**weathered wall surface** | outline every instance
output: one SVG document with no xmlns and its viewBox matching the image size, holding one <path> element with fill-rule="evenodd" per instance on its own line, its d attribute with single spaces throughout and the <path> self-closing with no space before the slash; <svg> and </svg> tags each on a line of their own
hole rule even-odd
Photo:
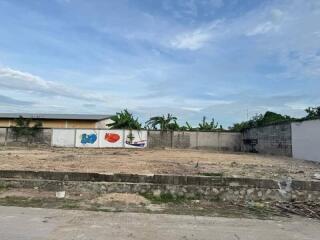
<svg viewBox="0 0 320 240">
<path fill-rule="evenodd" d="M 172 145 L 173 148 L 197 148 L 197 132 L 192 132 L 182 131 L 180 132 L 173 132 Z"/>
<path fill-rule="evenodd" d="M 320 120 L 308 120 L 310 121 L 298 122 L 294 122 L 291 124 L 292 132 L 292 150 L 294 158 L 307 160 L 316 161 L 320 162 Z"/>
<path fill-rule="evenodd" d="M 218 136 L 218 141 L 219 147 L 217 147 L 221 150 L 236 151 L 241 151 L 242 136 L 240 133 L 234 132 L 227 133 L 225 132 L 221 132 Z"/>
<path fill-rule="evenodd" d="M 9 188 L 37 188 L 41 190 L 52 191 L 82 192 L 105 193 L 117 192 L 124 193 L 129 193 L 152 194 L 159 197 L 163 194 L 167 194 L 194 199 L 222 200 L 227 201 L 291 201 L 295 200 L 300 201 L 305 201 L 309 200 L 320 201 L 320 185 L 318 181 L 304 181 L 292 180 L 291 178 L 280 180 L 249 178 L 227 177 L 191 176 L 167 175 L 147 175 L 125 174 L 108 174 L 68 172 L 14 171 L 8 171 L 4 170 L 0 172 L 0 185 Z"/>
<path fill-rule="evenodd" d="M 3 130 L 1 130 L 2 132 L 0 139 L 0 145 L 1 143 L 1 138 L 4 139 L 5 139 L 5 143 L 6 145 L 10 145 L 27 144 L 29 141 L 29 143 L 38 144 L 51 145 L 52 131 L 52 129 L 41 129 L 39 133 L 34 137 L 32 137 L 29 139 L 25 137 L 22 137 L 16 138 L 16 136 L 15 136 L 12 128 L 6 128 L 6 132 Z"/>
<path fill-rule="evenodd" d="M 236 151 L 241 151 L 241 134 L 234 132 L 201 132 L 179 131 L 169 132 L 153 131 L 149 131 L 148 142 L 149 148 L 183 148 L 207 148 L 219 150 Z"/>
<path fill-rule="evenodd" d="M 51 145 L 52 139 L 52 130 L 54 129 L 43 129 L 40 136 L 41 136 L 40 140 L 39 141 L 44 144 L 47 145 Z"/>
<path fill-rule="evenodd" d="M 243 132 L 242 139 L 257 139 L 258 143 L 255 147 L 258 153 L 269 154 L 279 155 L 286 156 L 292 156 L 292 152 L 291 129 L 291 123 L 285 123 L 283 124 L 271 125 L 263 127 L 248 129 Z M 242 151 L 250 151 L 251 147 L 247 145 L 242 144 Z"/>
<path fill-rule="evenodd" d="M 151 148 L 171 148 L 172 146 L 172 132 L 168 131 L 148 131 L 148 147 Z"/>
<path fill-rule="evenodd" d="M 6 133 L 7 129 L 5 128 L 0 128 L 0 145 L 5 145 L 6 141 Z"/>
<path fill-rule="evenodd" d="M 52 132 L 52 146 L 63 147 L 74 147 L 75 145 L 75 134 L 76 130 L 74 129 L 53 129 Z"/>
</svg>

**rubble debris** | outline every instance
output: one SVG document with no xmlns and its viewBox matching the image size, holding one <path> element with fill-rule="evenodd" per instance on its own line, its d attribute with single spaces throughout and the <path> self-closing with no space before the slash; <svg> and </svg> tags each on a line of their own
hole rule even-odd
<svg viewBox="0 0 320 240">
<path fill-rule="evenodd" d="M 56 198 L 65 198 L 65 191 L 58 191 L 60 192 L 56 192 Z"/>
<path fill-rule="evenodd" d="M 320 180 L 320 173 L 315 173 L 312 178 L 315 179 Z"/>
<path fill-rule="evenodd" d="M 318 202 L 312 202 L 310 201 L 306 202 L 302 202 L 298 201 L 300 202 L 278 202 L 273 205 L 282 211 L 282 212 L 287 213 L 293 214 L 305 217 L 319 219 L 320 221 L 320 203 Z"/>
</svg>

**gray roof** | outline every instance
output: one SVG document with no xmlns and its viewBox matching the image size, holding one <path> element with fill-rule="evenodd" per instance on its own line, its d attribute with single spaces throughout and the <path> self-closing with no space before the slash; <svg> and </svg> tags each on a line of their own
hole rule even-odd
<svg viewBox="0 0 320 240">
<path fill-rule="evenodd" d="M 40 119 L 54 119 L 73 120 L 102 120 L 107 119 L 113 116 L 114 115 L 108 115 L 88 114 L 52 114 L 32 113 L 0 113 L 0 118 L 8 118 L 6 119 L 18 118 L 21 116 L 25 118 Z"/>
</svg>

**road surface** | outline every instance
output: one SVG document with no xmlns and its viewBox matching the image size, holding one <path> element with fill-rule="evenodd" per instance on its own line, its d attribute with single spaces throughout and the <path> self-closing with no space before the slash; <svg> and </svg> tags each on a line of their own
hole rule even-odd
<svg viewBox="0 0 320 240">
<path fill-rule="evenodd" d="M 115 213 L 80 211 L 28 208 L 10 207 L 0 207 L 0 240 L 27 240 L 48 239 L 69 240 L 73 239 L 82 240 L 87 239 L 98 240 L 103 239 L 118 240 L 129 239 L 150 240 L 154 239 L 167 240 L 213 240 L 217 239 L 232 240 L 275 240 L 298 240 L 309 239 L 311 240 L 320 239 L 320 222 L 313 220 L 302 218 L 298 218 L 274 220 L 241 219 L 237 218 L 224 218 L 176 215 L 152 214 L 128 213 Z"/>
</svg>

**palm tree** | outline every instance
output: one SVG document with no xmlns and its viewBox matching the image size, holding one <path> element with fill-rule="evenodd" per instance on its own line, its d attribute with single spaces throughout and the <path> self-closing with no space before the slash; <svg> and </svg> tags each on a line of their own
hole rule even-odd
<svg viewBox="0 0 320 240">
<path fill-rule="evenodd" d="M 140 130 L 141 128 L 141 124 L 138 119 L 139 118 L 134 118 L 132 113 L 131 113 L 126 109 L 124 110 L 115 114 L 117 115 L 115 115 L 110 118 L 113 122 L 106 125 L 112 129 L 133 129 Z"/>
<path fill-rule="evenodd" d="M 180 130 L 185 131 L 192 131 L 197 130 L 197 128 L 193 128 L 189 123 L 190 122 L 186 122 L 186 126 L 184 126 L 180 127 Z"/>
<path fill-rule="evenodd" d="M 218 121 L 216 124 L 214 118 L 212 118 L 211 122 L 207 122 L 206 119 L 206 118 L 204 115 L 202 122 L 203 123 L 199 123 L 199 130 L 202 131 L 210 131 L 218 129 Z M 220 127 L 221 128 L 222 128 L 221 124 Z"/>
<path fill-rule="evenodd" d="M 170 130 L 178 130 L 179 128 L 179 126 L 177 122 L 177 118 L 173 116 L 174 115 L 168 113 L 167 116 L 161 115 L 163 116 L 159 116 L 151 117 L 146 123 L 147 128 L 152 128 L 150 129 L 157 130 L 159 126 L 159 128 L 161 131 Z"/>
</svg>

